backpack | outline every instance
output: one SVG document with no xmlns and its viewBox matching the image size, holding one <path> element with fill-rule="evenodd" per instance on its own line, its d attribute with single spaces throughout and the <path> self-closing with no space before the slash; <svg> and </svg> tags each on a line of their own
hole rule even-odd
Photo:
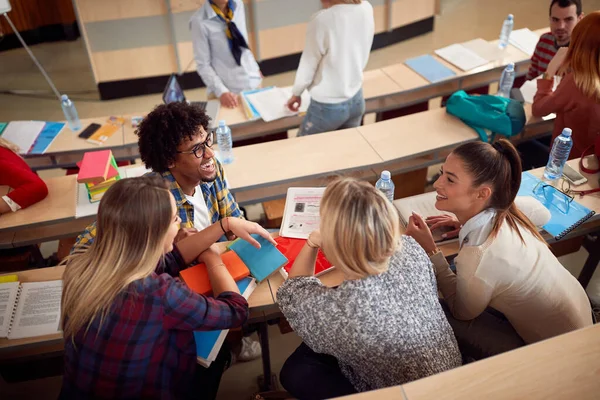
<svg viewBox="0 0 600 400">
<path fill-rule="evenodd" d="M 514 100 L 502 97 L 491 95 L 468 95 L 465 91 L 461 90 L 452 94 L 449 98 L 446 104 L 447 113 L 456 116 L 478 133 L 481 140 L 486 142 L 494 140 L 495 134 L 499 133 L 507 137 L 513 136 L 521 132 L 526 122 L 525 112 L 523 106 L 518 102 Z M 485 131 L 487 129 L 493 133 L 490 139 Z"/>
</svg>

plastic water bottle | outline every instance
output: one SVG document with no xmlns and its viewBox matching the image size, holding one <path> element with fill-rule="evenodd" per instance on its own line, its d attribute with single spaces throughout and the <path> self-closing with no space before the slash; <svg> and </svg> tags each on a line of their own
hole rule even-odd
<svg viewBox="0 0 600 400">
<path fill-rule="evenodd" d="M 498 96 L 508 98 L 510 98 L 510 93 L 514 83 L 515 75 L 514 63 L 509 63 L 502 72 L 499 84 Z"/>
<path fill-rule="evenodd" d="M 386 170 L 382 171 L 380 179 L 376 183 L 375 187 L 383 193 L 390 201 L 394 201 L 394 194 L 395 186 L 391 178 L 391 173 Z"/>
<path fill-rule="evenodd" d="M 232 137 L 230 128 L 226 124 L 226 120 L 220 120 L 218 126 L 216 130 L 217 141 L 219 148 L 219 158 L 222 164 L 227 164 L 233 162 L 232 141 Z"/>
<path fill-rule="evenodd" d="M 81 123 L 76 109 L 74 103 L 70 100 L 66 94 L 61 95 L 61 106 L 66 119 L 68 123 L 69 127 L 72 131 L 78 131 L 81 127 Z"/>
<path fill-rule="evenodd" d="M 500 40 L 498 46 L 501 49 L 505 49 L 507 46 L 509 42 L 509 38 L 513 29 L 514 23 L 514 18 L 512 14 L 509 14 L 505 20 L 504 21 L 501 32 L 500 36 Z"/>
<path fill-rule="evenodd" d="M 572 130 L 569 128 L 564 128 L 561 134 L 554 141 L 548 162 L 544 172 L 544 178 L 551 180 L 555 180 L 561 177 L 564 166 L 568 158 L 573 145 L 572 134 Z"/>
</svg>

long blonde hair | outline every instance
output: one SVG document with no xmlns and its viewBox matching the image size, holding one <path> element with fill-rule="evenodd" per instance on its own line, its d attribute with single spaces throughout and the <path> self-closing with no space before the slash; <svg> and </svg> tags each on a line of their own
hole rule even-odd
<svg viewBox="0 0 600 400">
<path fill-rule="evenodd" d="M 321 218 L 320 227 L 323 250 L 328 259 L 350 279 L 357 279 L 387 271 L 390 258 L 398 248 L 400 235 L 399 226 L 399 216 L 394 206 L 377 190 L 367 182 L 362 182 L 352 178 L 342 178 L 328 185 L 321 202 L 320 211 Z"/>
<path fill-rule="evenodd" d="M 575 83 L 579 90 L 588 97 L 600 102 L 600 11 L 596 11 L 591 13 L 578 22 L 573 31 L 568 51 L 560 71 L 560 73 L 572 72 Z"/>
<path fill-rule="evenodd" d="M 159 177 L 141 177 L 121 180 L 117 182 L 106 192 L 101 201 L 98 214 L 96 239 L 88 249 L 79 248 L 63 262 L 66 266 L 64 276 L 62 301 L 63 329 L 65 338 L 73 338 L 84 326 L 87 332 L 96 317 L 100 317 L 101 326 L 115 299 L 132 282 L 150 275 L 155 269 L 163 254 L 165 236 L 172 221 L 173 213 L 170 195 L 163 179 Z"/>
<path fill-rule="evenodd" d="M 1 137 L 0 138 L 0 147 L 2 147 L 12 151 L 18 155 L 19 155 L 19 147 L 15 144 Z"/>
</svg>

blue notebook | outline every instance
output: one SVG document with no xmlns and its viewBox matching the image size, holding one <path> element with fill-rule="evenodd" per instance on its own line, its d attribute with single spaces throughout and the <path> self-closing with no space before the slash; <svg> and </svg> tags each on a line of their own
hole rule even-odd
<svg viewBox="0 0 600 400">
<path fill-rule="evenodd" d="M 248 268 L 252 276 L 260 283 L 274 272 L 286 264 L 288 260 L 277 248 L 264 238 L 256 234 L 251 235 L 260 243 L 262 249 L 257 249 L 249 243 L 239 238 L 229 245 L 229 248 L 239 256 Z"/>
<path fill-rule="evenodd" d="M 210 365 L 216 358 L 228 333 L 228 330 L 215 330 L 211 331 L 194 331 L 194 338 L 196 343 L 197 359 L 198 363 L 208 368 Z M 247 300 L 256 287 L 256 282 L 253 278 L 247 277 L 249 278 L 244 278 L 236 283 L 241 294 L 242 294 Z"/>
<path fill-rule="evenodd" d="M 456 73 L 438 61 L 432 55 L 425 55 L 417 57 L 405 61 L 405 64 L 430 82 L 434 83 L 456 75 Z"/>
<path fill-rule="evenodd" d="M 44 154 L 47 149 L 56 137 L 58 136 L 65 125 L 65 122 L 46 122 L 44 127 L 38 136 L 32 148 L 28 154 Z"/>
<path fill-rule="evenodd" d="M 539 201 L 550 211 L 551 217 L 549 222 L 543 226 L 544 230 L 553 236 L 558 241 L 574 229 L 593 216 L 596 212 L 574 201 L 569 202 L 568 197 L 554 188 L 548 187 L 544 190 L 540 184 L 534 193 L 535 187 L 541 180 L 527 172 L 523 172 L 522 177 L 521 186 L 517 195 L 520 196 L 530 196 L 535 198 Z"/>
</svg>

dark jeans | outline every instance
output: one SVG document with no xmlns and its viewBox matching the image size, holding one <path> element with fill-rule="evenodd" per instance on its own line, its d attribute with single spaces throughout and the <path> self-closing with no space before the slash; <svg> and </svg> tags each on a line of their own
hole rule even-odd
<svg viewBox="0 0 600 400">
<path fill-rule="evenodd" d="M 464 362 L 483 359 L 524 346 L 526 344 L 503 314 L 489 307 L 484 312 L 474 319 L 469 321 L 464 321 L 454 318 L 445 301 L 440 298 L 440 303 L 453 330 L 459 346 Z"/>
<path fill-rule="evenodd" d="M 217 357 L 207 369 L 198 363 L 196 366 L 194 380 L 195 393 L 198 394 L 192 397 L 202 400 L 213 400 L 216 398 L 222 376 L 225 370 L 230 366 L 231 360 L 231 350 L 229 344 L 225 341 Z"/>
<path fill-rule="evenodd" d="M 343 374 L 340 369 L 337 359 L 332 356 L 324 354 L 316 353 L 303 342 L 286 361 L 280 373 L 280 381 L 284 388 L 294 397 L 300 399 L 324 399 L 338 397 L 356 393 L 356 389 L 353 386 Z"/>
</svg>

